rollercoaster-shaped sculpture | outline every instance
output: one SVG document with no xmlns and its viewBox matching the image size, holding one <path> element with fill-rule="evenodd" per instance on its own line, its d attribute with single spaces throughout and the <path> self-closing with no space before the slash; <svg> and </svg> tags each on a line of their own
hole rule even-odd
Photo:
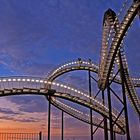
<svg viewBox="0 0 140 140">
<path fill-rule="evenodd" d="M 125 92 L 131 104 L 135 110 L 139 117 L 140 115 L 140 101 L 136 92 L 135 87 L 140 87 L 140 78 L 130 78 L 129 71 L 125 54 L 122 44 L 125 36 L 136 15 L 137 15 L 140 9 L 140 0 L 135 0 L 130 7 L 121 23 L 113 10 L 110 9 L 105 12 L 103 23 L 103 37 L 102 42 L 101 57 L 99 66 L 95 65 L 91 60 L 86 61 L 86 60 L 79 59 L 74 61 L 69 62 L 60 66 L 48 74 L 47 78 L 31 77 L 4 77 L 0 78 L 0 96 L 4 96 L 26 94 L 45 95 L 47 98 L 53 105 L 67 113 L 76 118 L 87 123 L 91 124 L 90 115 L 83 112 L 74 108 L 69 106 L 60 100 L 58 99 L 60 98 L 68 100 L 74 102 L 91 109 L 97 112 L 106 118 L 110 120 L 110 111 L 107 103 L 104 103 L 103 100 L 96 97 L 89 96 L 88 92 L 83 91 L 66 84 L 55 82 L 55 79 L 60 76 L 71 71 L 83 70 L 92 72 L 98 74 L 98 86 L 101 91 L 105 91 L 109 85 L 111 80 L 112 81 L 121 85 L 122 83 L 122 76 L 123 78 Z M 111 119 L 114 124 L 113 131 L 119 134 L 126 134 L 126 129 L 125 116 L 121 115 L 115 108 L 111 108 Z M 104 128 L 104 124 L 103 124 L 101 119 L 95 116 L 92 116 L 92 125 L 99 126 L 100 128 Z M 121 70 L 121 74 L 116 76 L 114 72 L 114 67 L 116 63 L 120 72 Z M 108 120 L 107 129 L 110 131 L 111 127 Z M 112 40 L 111 45 L 109 42 L 110 37 Z"/>
</svg>

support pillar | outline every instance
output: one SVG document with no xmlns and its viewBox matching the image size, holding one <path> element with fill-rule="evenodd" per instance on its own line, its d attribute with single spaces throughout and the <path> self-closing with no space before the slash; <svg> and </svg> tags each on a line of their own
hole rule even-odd
<svg viewBox="0 0 140 140">
<path fill-rule="evenodd" d="M 123 95 L 124 107 L 125 121 L 126 126 L 126 130 L 127 140 L 131 140 L 130 136 L 129 125 L 128 117 L 127 104 L 126 100 L 125 89 L 124 84 L 122 84 Z"/>
<path fill-rule="evenodd" d="M 63 140 L 64 138 L 64 112 L 62 110 L 62 123 L 61 121 L 62 127 L 61 125 L 62 129 L 61 127 L 62 131 L 61 129 L 61 136 L 62 134 L 61 139 Z"/>
<path fill-rule="evenodd" d="M 114 140 L 116 140 L 116 133 L 114 131 Z"/>
<path fill-rule="evenodd" d="M 113 134 L 113 130 L 112 117 L 112 110 L 111 97 L 110 87 L 109 82 L 109 78 L 108 80 L 107 87 L 108 101 L 109 115 L 110 131 L 110 140 L 114 140 Z"/>
<path fill-rule="evenodd" d="M 40 132 L 39 135 L 39 140 L 42 140 L 42 132 Z"/>
<path fill-rule="evenodd" d="M 127 104 L 125 90 L 125 86 L 126 80 L 124 71 L 123 64 L 121 57 L 121 53 L 119 52 L 120 65 L 120 69 L 122 84 L 121 82 L 122 86 L 122 92 L 123 96 L 124 108 L 125 122 L 126 126 L 126 132 L 127 140 L 131 140 L 130 136 L 129 125 L 128 115 Z"/>
<path fill-rule="evenodd" d="M 107 118 L 103 116 L 104 118 L 104 139 L 107 140 L 108 140 L 108 135 L 107 122 Z M 103 104 L 105 104 L 104 93 L 104 91 L 102 91 L 102 94 Z"/>
<path fill-rule="evenodd" d="M 90 109 L 90 127 L 91 133 L 90 131 L 91 135 L 91 140 L 93 140 L 93 127 L 92 114 L 92 109 Z M 91 74 L 89 69 L 88 73 L 89 83 L 89 96 L 91 97 L 92 96 L 91 93 Z"/>
<path fill-rule="evenodd" d="M 48 105 L 48 140 L 50 140 L 50 127 L 51 115 L 51 104 L 49 100 L 48 99 L 49 104 Z M 50 98 L 49 96 L 48 98 Z"/>
</svg>

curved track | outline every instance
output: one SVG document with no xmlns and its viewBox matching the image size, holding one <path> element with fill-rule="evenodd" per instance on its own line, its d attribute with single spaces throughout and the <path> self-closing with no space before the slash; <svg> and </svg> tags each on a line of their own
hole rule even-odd
<svg viewBox="0 0 140 140">
<path fill-rule="evenodd" d="M 139 87 L 140 85 L 140 79 L 138 78 L 132 78 L 129 76 L 129 72 L 125 55 L 123 48 L 121 47 L 121 43 L 123 39 L 125 34 L 132 22 L 134 18 L 138 12 L 140 5 L 140 1 L 135 1 L 129 9 L 124 19 L 120 25 L 119 22 L 117 18 L 115 13 L 110 9 L 105 13 L 104 20 L 103 37 L 101 55 L 101 59 L 99 69 L 98 66 L 94 64 L 90 61 L 84 61 L 80 59 L 77 61 L 70 62 L 63 65 L 59 67 L 48 75 L 48 78 L 51 82 L 59 76 L 70 71 L 79 70 L 89 70 L 91 71 L 99 74 L 99 86 L 103 91 L 106 87 L 107 81 L 109 79 L 111 80 L 113 77 L 113 70 L 115 62 L 118 63 L 119 68 L 120 68 L 119 63 L 120 63 L 118 58 L 119 46 L 121 50 L 120 52 L 120 56 L 122 60 L 124 69 L 126 84 L 126 89 L 128 93 L 127 95 L 132 105 L 138 114 L 140 113 L 140 107 L 139 100 L 134 87 Z M 109 45 L 108 40 L 109 42 L 110 31 L 112 30 L 112 26 L 113 27 L 116 33 L 113 39 L 113 40 L 108 54 Z M 114 82 L 121 84 L 121 80 L 119 75 L 114 80 Z M 61 109 L 63 108 L 61 105 Z"/>
<path fill-rule="evenodd" d="M 86 92 L 75 89 L 67 85 L 65 85 L 61 83 L 51 82 L 41 78 L 25 77 L 6 77 L 0 79 L 0 96 L 20 95 L 21 94 L 31 94 L 29 93 L 43 95 L 48 96 L 48 95 L 65 99 L 82 105 L 86 107 L 90 108 L 94 110 L 102 115 L 107 116 L 105 117 L 109 118 L 109 111 L 107 105 L 103 105 L 101 100 L 92 98 L 93 97 L 89 97 Z M 124 134 L 125 132 L 125 128 L 124 119 L 122 115 L 117 121 L 115 126 L 114 129 L 117 133 Z M 117 117 L 118 113 L 114 108 L 112 114 L 113 118 L 113 121 L 115 121 Z M 46 89 L 45 86 L 46 84 L 51 85 L 51 89 Z M 98 125 L 96 124 L 100 121 L 98 118 L 98 122 L 94 123 L 94 125 Z M 78 118 L 82 120 L 82 117 Z"/>
<path fill-rule="evenodd" d="M 54 70 L 50 72 L 47 76 L 47 79 L 50 81 L 52 81 L 61 75 L 68 72 L 78 70 L 89 70 L 93 72 L 98 73 L 98 69 L 99 69 L 97 65 L 95 65 L 90 59 L 89 61 L 78 59 L 79 60 L 72 61 L 64 64 L 60 66 Z"/>
<path fill-rule="evenodd" d="M 61 75 L 62 75 L 66 73 L 71 71 L 84 70 L 89 70 L 93 72 L 98 73 L 98 66 L 97 66 L 93 63 L 91 61 L 87 61 L 79 59 L 80 60 L 70 62 L 58 67 L 58 68 L 48 74 L 50 75 L 47 76 L 47 80 L 52 82 L 54 80 Z M 66 104 L 64 104 L 51 96 L 51 103 L 57 107 L 59 106 L 60 109 L 68 113 L 68 114 L 72 114 L 72 112 L 70 113 L 67 111 L 69 107 Z M 88 122 L 86 120 L 80 119 L 81 120 L 88 123 L 89 123 L 89 119 L 88 118 Z M 100 99 L 99 99 L 101 104 L 103 105 L 103 101 Z M 103 124 L 99 127 L 103 128 L 104 125 Z M 89 97 L 88 94 L 89 93 L 84 94 Z M 117 128 L 115 127 L 114 126 L 114 131 L 116 131 L 115 129 Z M 98 111 L 94 109 L 92 110 L 94 110 L 99 113 Z M 113 110 L 116 112 L 114 108 Z M 99 114 L 103 115 L 105 114 L 101 114 L 101 113 Z M 109 130 L 109 126 L 108 124 L 108 128 Z M 125 127 L 124 125 L 124 129 L 125 131 Z M 67 110 L 66 107 L 66 105 L 67 106 Z M 122 117 L 123 116 L 119 117 L 122 118 Z M 53 103 L 52 101 L 53 99 Z M 106 106 L 108 106 L 107 104 Z M 95 123 L 94 125 L 96 125 Z M 64 106 L 65 105 L 65 108 Z M 101 120 L 100 121 L 101 123 Z"/>
<path fill-rule="evenodd" d="M 115 16 L 114 12 L 110 11 L 111 14 L 107 17 L 108 20 L 104 20 L 108 22 L 104 22 L 102 47 L 101 54 L 100 68 L 99 75 L 99 87 L 103 90 L 105 89 L 107 85 L 107 81 L 110 79 L 114 69 L 115 59 L 117 58 L 119 51 L 120 53 L 120 58 L 122 62 L 124 75 L 125 77 L 125 83 L 127 92 L 125 93 L 129 93 L 127 95 L 131 103 L 131 104 L 139 115 L 140 117 L 140 104 L 138 96 L 134 87 L 133 81 L 129 75 L 129 71 L 125 54 L 123 49 L 121 46 L 124 38 L 129 28 L 138 12 L 140 5 L 140 1 L 138 0 L 134 2 L 133 3 L 132 5 L 129 9 L 126 15 L 121 23 L 119 24 L 116 15 Z M 112 24 L 116 33 L 114 37 L 110 48 L 109 49 L 109 53 L 108 50 L 108 42 L 107 44 L 108 38 L 108 34 L 110 31 L 111 26 L 112 28 Z M 118 63 L 120 63 L 119 61 L 118 59 Z M 115 22 L 114 24 L 112 23 Z M 116 24 L 117 22 L 118 24 Z M 116 28 L 115 26 L 116 25 Z"/>
<path fill-rule="evenodd" d="M 52 81 L 58 77 L 66 73 L 77 70 L 90 70 L 90 71 L 98 74 L 99 70 L 99 66 L 95 64 L 90 60 L 85 60 L 79 59 L 81 60 L 75 60 L 65 63 L 62 65 L 56 68 L 50 72 L 48 74 L 46 78 L 50 81 Z M 140 78 L 131 78 L 133 83 L 134 87 L 140 87 Z M 120 76 L 117 76 L 114 80 L 114 82 L 121 84 L 121 81 Z M 113 74 L 111 79 L 113 79 L 113 75 L 114 76 Z"/>
<path fill-rule="evenodd" d="M 61 75 L 63 75 L 63 74 L 71 71 L 80 70 L 89 70 L 93 72 L 98 73 L 99 68 L 98 67 L 98 66 L 94 64 L 94 63 L 90 61 L 80 60 L 80 63 L 79 60 L 76 61 L 72 61 L 63 65 L 59 67 L 55 70 L 50 73 L 49 74 L 47 79 L 50 81 L 53 81 L 54 80 Z M 138 78 L 132 78 L 135 86 L 138 87 L 139 87 L 140 83 L 140 79 Z M 114 79 L 114 82 L 116 82 L 120 84 L 121 84 L 121 80 L 120 77 L 116 77 L 118 78 Z M 129 98 L 130 100 L 130 98 L 129 94 L 127 94 Z"/>
</svg>

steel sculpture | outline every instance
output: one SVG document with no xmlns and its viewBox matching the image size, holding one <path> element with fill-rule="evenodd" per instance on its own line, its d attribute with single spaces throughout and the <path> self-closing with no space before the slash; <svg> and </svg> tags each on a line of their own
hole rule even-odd
<svg viewBox="0 0 140 140">
<path fill-rule="evenodd" d="M 66 63 L 53 70 L 48 74 L 46 78 L 36 77 L 26 77 L 22 76 L 16 77 L 0 77 L 0 96 L 21 95 L 28 94 L 43 95 L 47 98 L 49 102 L 48 123 L 48 140 L 50 140 L 50 130 L 51 104 L 62 110 L 62 140 L 63 140 L 63 118 L 64 112 L 82 121 L 91 125 L 91 140 L 93 139 L 93 135 L 99 127 L 100 128 L 104 129 L 105 140 L 108 140 L 108 132 L 110 132 L 110 139 L 115 140 L 115 134 L 125 135 L 126 133 L 127 140 L 130 140 L 131 138 L 129 130 L 129 121 L 128 117 L 126 97 L 128 97 L 129 101 L 139 117 L 140 117 L 140 101 L 137 93 L 134 87 L 140 87 L 140 78 L 133 78 L 130 76 L 126 58 L 123 46 L 123 41 L 126 34 L 128 30 L 132 24 L 135 17 L 139 14 L 140 8 L 140 0 L 134 0 L 122 21 L 118 21 L 120 20 L 113 10 L 109 9 L 105 13 L 103 23 L 103 35 L 101 53 L 100 61 L 99 66 L 95 64 L 90 60 L 87 61 L 80 59 Z M 77 71 L 79 70 L 83 70 L 88 72 L 89 76 L 89 90 L 88 92 L 75 88 L 72 86 L 67 84 L 61 83 L 55 81 L 58 77 L 66 73 L 73 71 Z M 60 98 L 79 104 L 86 107 L 90 109 L 90 114 L 86 114 L 80 110 L 76 109 L 73 107 L 69 106 L 60 100 Z M 119 111 L 113 107 L 111 99 L 112 94 L 122 103 L 123 107 L 121 111 Z M 122 98 L 118 97 L 118 96 L 111 87 L 112 83 L 116 83 L 122 87 Z M 99 89 L 95 96 L 91 96 L 91 78 L 97 82 Z M 103 119 L 97 117 L 92 114 L 92 111 L 96 111 L 101 115 Z M 98 79 L 94 79 L 90 74 L 95 73 L 98 75 Z M 102 99 L 98 98 L 99 93 L 102 93 Z M 98 128 L 93 131 L 92 125 L 96 126 Z M 114 66 L 117 65 L 118 70 L 115 72 Z M 108 97 L 106 102 L 105 95 L 107 93 Z M 112 40 L 110 44 L 110 39 Z"/>
</svg>

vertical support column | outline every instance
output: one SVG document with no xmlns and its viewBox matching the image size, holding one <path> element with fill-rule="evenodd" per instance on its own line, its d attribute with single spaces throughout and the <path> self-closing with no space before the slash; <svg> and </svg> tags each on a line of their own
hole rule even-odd
<svg viewBox="0 0 140 140">
<path fill-rule="evenodd" d="M 39 140 L 42 140 L 42 132 L 39 132 Z"/>
<path fill-rule="evenodd" d="M 107 88 L 108 98 L 108 102 L 109 114 L 110 128 L 110 140 L 114 140 L 113 134 L 113 130 L 112 117 L 112 110 L 111 97 L 110 87 L 109 83 L 109 79 L 108 78 L 107 84 Z"/>
<path fill-rule="evenodd" d="M 125 122 L 126 126 L 126 130 L 127 140 L 131 140 L 130 136 L 129 125 L 128 115 L 127 104 L 126 100 L 125 87 L 125 82 L 126 82 L 124 70 L 122 61 L 120 51 L 119 53 L 120 65 L 120 69 L 122 84 L 122 92 L 123 96 L 124 108 Z"/>
<path fill-rule="evenodd" d="M 51 104 L 49 100 L 48 99 L 49 104 L 48 105 L 48 140 L 50 140 L 50 125 L 51 113 Z M 48 98 L 50 98 L 49 96 Z"/>
<path fill-rule="evenodd" d="M 62 137 L 61 139 L 63 140 L 64 138 L 64 112 L 62 110 L 62 123 L 61 121 L 62 125 L 62 129 L 61 127 L 62 131 L 61 132 L 62 134 L 61 133 Z"/>
<path fill-rule="evenodd" d="M 126 128 L 127 140 L 131 140 L 130 136 L 129 125 L 128 116 L 127 105 L 125 91 L 125 87 L 123 81 L 122 84 L 122 88 L 123 96 L 124 108 L 125 120 Z"/>
<path fill-rule="evenodd" d="M 108 131 L 107 126 L 108 128 L 107 123 L 107 118 L 104 116 L 103 115 L 104 119 L 104 136 L 105 140 L 108 140 Z M 104 91 L 102 91 L 103 106 L 105 104 Z"/>
<path fill-rule="evenodd" d="M 114 131 L 114 140 L 116 140 L 116 133 Z"/>
<path fill-rule="evenodd" d="M 93 128 L 92 115 L 92 109 L 90 109 L 90 124 L 91 136 L 91 140 L 93 140 Z M 88 73 L 89 83 L 89 96 L 91 97 L 92 96 L 91 93 L 91 74 L 89 69 Z M 90 102 L 91 102 L 91 101 L 90 100 Z"/>
</svg>

